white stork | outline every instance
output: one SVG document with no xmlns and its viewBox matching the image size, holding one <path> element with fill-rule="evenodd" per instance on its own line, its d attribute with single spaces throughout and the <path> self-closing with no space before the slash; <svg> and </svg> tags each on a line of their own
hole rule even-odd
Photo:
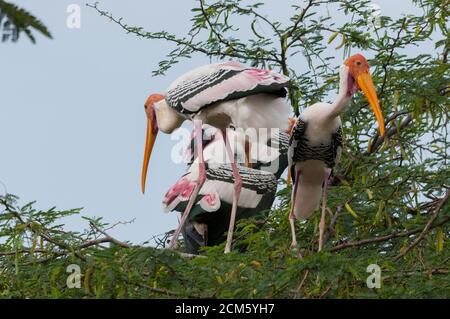
<svg viewBox="0 0 450 319">
<path fill-rule="evenodd" d="M 288 155 L 289 167 L 294 183 L 291 202 L 291 209 L 289 217 L 292 235 L 292 247 L 296 247 L 297 243 L 294 224 L 295 216 L 300 220 L 307 219 L 319 205 L 320 197 L 322 192 L 322 213 L 319 228 L 319 252 L 322 248 L 325 219 L 325 215 L 328 181 L 332 169 L 339 160 L 342 143 L 342 132 L 340 114 L 350 102 L 353 95 L 360 89 L 367 98 L 378 122 L 380 134 L 384 136 L 384 121 L 366 58 L 359 53 L 348 58 L 340 67 L 340 82 L 339 93 L 336 99 L 332 104 L 326 103 L 317 103 L 305 109 L 298 118 L 291 135 Z"/>
<path fill-rule="evenodd" d="M 225 164 L 225 146 L 219 130 L 208 125 L 203 125 L 203 143 L 204 161 L 207 167 L 206 172 L 207 178 L 199 191 L 197 197 L 183 228 L 183 234 L 189 253 L 197 254 L 199 246 L 210 246 L 220 244 L 224 239 L 223 235 L 227 229 L 233 229 L 235 222 L 230 215 L 230 209 L 232 204 L 234 191 L 233 178 L 233 171 L 230 164 Z M 237 206 L 236 218 L 246 218 L 258 214 L 271 208 L 275 197 L 277 181 L 287 167 L 287 155 L 289 136 L 286 132 L 272 132 L 265 141 L 253 143 L 252 169 L 238 164 L 239 173 L 242 179 L 242 191 Z M 163 200 L 164 211 L 184 211 L 187 206 L 191 194 L 195 188 L 199 173 L 198 156 L 196 159 L 194 150 L 197 146 L 193 138 L 187 152 L 189 163 L 188 170 L 168 191 Z M 240 130 L 227 130 L 227 137 L 236 156 L 236 162 L 242 164 L 246 161 L 244 152 L 246 140 L 244 132 Z M 231 243 L 231 237 L 226 243 Z"/>
<path fill-rule="evenodd" d="M 203 66 L 189 72 L 175 80 L 164 95 L 156 94 L 150 95 L 145 105 L 148 122 L 146 142 L 142 174 L 142 191 L 144 192 L 148 165 L 151 153 L 156 137 L 158 129 L 165 133 L 170 133 L 180 126 L 186 120 L 194 121 L 194 130 L 198 143 L 199 173 L 196 185 L 179 225 L 170 244 L 169 248 L 176 247 L 177 239 L 193 205 L 198 192 L 206 178 L 206 173 L 201 140 L 202 122 L 224 130 L 230 126 L 243 129 L 276 128 L 287 131 L 289 124 L 288 118 L 289 108 L 285 101 L 286 89 L 289 79 L 273 71 L 251 68 L 237 62 L 226 62 Z M 231 161 L 234 180 L 234 193 L 231 214 L 231 219 L 235 217 L 242 184 L 238 169 L 233 159 L 233 155 L 225 134 L 221 133 L 225 142 L 227 154 Z M 226 252 L 230 252 L 231 242 L 226 245 Z M 231 228 L 228 235 L 232 234 Z"/>
</svg>

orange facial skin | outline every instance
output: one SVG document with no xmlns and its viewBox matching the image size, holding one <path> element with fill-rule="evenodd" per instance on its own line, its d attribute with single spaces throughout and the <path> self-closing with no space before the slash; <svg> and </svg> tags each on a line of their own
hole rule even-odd
<svg viewBox="0 0 450 319">
<path fill-rule="evenodd" d="M 367 60 L 366 59 L 362 54 L 356 54 L 352 56 L 345 60 L 344 64 L 349 68 L 351 74 L 355 79 L 360 75 L 363 73 L 370 73 L 370 67 Z"/>
<path fill-rule="evenodd" d="M 148 166 L 152 150 L 157 136 L 158 129 L 157 121 L 154 109 L 154 104 L 164 99 L 164 96 L 160 94 L 151 94 L 147 99 L 145 103 L 145 110 L 147 117 L 147 127 L 146 138 L 143 163 L 141 179 L 141 183 L 142 193 L 145 193 L 145 188 Z"/>
<path fill-rule="evenodd" d="M 147 99 L 145 103 L 145 110 L 148 118 L 150 118 L 152 116 L 152 112 L 151 110 L 154 104 L 164 99 L 164 96 L 160 94 L 151 94 Z"/>
</svg>

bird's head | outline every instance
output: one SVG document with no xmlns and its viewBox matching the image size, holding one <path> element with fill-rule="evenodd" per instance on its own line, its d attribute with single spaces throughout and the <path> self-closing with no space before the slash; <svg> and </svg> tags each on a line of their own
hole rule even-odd
<svg viewBox="0 0 450 319">
<path fill-rule="evenodd" d="M 151 154 L 158 132 L 158 124 L 155 109 L 155 103 L 164 100 L 164 96 L 160 94 L 151 94 L 147 99 L 144 106 L 147 117 L 147 127 L 145 147 L 143 164 L 142 171 L 141 182 L 142 192 L 145 193 L 145 186 L 148 166 Z"/>
<path fill-rule="evenodd" d="M 348 96 L 352 96 L 360 89 L 366 97 L 374 113 L 379 125 L 380 136 L 384 136 L 385 130 L 384 120 L 379 103 L 376 92 L 370 72 L 370 68 L 366 58 L 361 54 L 355 54 L 344 61 L 341 70 L 344 70 L 340 77 L 344 76 L 342 80 L 346 85 L 346 93 Z"/>
</svg>

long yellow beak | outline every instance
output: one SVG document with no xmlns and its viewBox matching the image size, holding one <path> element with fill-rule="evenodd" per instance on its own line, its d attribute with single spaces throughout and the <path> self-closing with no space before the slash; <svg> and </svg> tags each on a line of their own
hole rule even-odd
<svg viewBox="0 0 450 319">
<path fill-rule="evenodd" d="M 363 73 L 359 75 L 356 79 L 358 85 L 368 100 L 375 115 L 379 125 L 380 136 L 384 136 L 385 132 L 385 128 L 384 119 L 382 113 L 376 93 L 375 87 L 372 79 L 369 73 Z"/>
<path fill-rule="evenodd" d="M 145 188 L 147 172 L 150 158 L 153 147 L 154 144 L 157 136 L 158 131 L 153 129 L 152 121 L 148 118 L 147 125 L 146 141 L 145 144 L 144 157 L 142 171 L 141 182 L 142 192 L 144 195 L 145 191 Z"/>
</svg>

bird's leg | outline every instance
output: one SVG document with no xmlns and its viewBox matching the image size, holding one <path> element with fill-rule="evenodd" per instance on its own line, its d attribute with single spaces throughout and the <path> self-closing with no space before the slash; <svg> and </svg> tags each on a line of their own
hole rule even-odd
<svg viewBox="0 0 450 319">
<path fill-rule="evenodd" d="M 296 248 L 297 244 L 296 234 L 295 227 L 295 218 L 294 209 L 298 186 L 300 174 L 301 170 L 298 170 L 295 177 L 295 181 L 294 188 L 292 192 L 291 201 L 291 210 L 289 216 L 289 220 L 291 228 L 292 240 L 291 244 L 291 248 Z"/>
<path fill-rule="evenodd" d="M 239 199 L 242 186 L 242 179 L 239 173 L 236 162 L 234 159 L 234 154 L 232 150 L 226 134 L 226 129 L 222 131 L 222 136 L 224 140 L 227 154 L 230 159 L 232 167 L 234 180 L 234 193 L 231 212 L 230 219 L 229 227 L 227 235 L 227 240 L 225 248 L 224 253 L 228 253 L 231 251 L 231 247 L 234 229 L 237 209 L 237 206 Z"/>
<path fill-rule="evenodd" d="M 251 149 L 252 146 L 250 141 L 246 138 L 245 145 L 245 161 L 246 167 L 251 168 L 252 168 L 252 164 Z"/>
<path fill-rule="evenodd" d="M 205 224 L 205 228 L 203 236 L 204 238 L 204 245 L 207 246 L 208 246 L 208 226 L 209 225 Z"/>
<path fill-rule="evenodd" d="M 325 168 L 324 173 L 323 189 L 322 198 L 322 206 L 321 219 L 319 225 L 319 247 L 318 251 L 320 252 L 322 250 L 323 244 L 323 238 L 325 226 L 325 219 L 326 205 L 327 197 L 328 185 L 328 181 L 330 174 L 330 170 L 327 168 Z"/>
<path fill-rule="evenodd" d="M 292 132 L 296 123 L 297 119 L 293 118 L 289 118 L 288 120 L 289 126 L 285 133 L 288 133 L 291 137 L 292 133 Z M 289 168 L 288 170 L 286 184 L 287 187 L 289 187 L 291 182 L 291 171 Z"/>
<path fill-rule="evenodd" d="M 203 149 L 202 126 L 202 122 L 194 119 L 194 134 L 197 142 L 197 146 L 199 163 L 199 169 L 198 178 L 194 189 L 190 196 L 188 204 L 181 218 L 179 225 L 176 230 L 169 245 L 169 248 L 177 248 L 178 238 L 183 226 L 187 219 L 194 203 L 197 197 L 198 193 L 206 179 L 206 169 L 203 156 Z"/>
</svg>

